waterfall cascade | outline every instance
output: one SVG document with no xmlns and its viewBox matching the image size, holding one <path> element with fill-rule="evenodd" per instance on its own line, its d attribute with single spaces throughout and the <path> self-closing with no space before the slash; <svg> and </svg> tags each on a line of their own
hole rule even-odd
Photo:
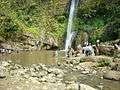
<svg viewBox="0 0 120 90">
<path fill-rule="evenodd" d="M 71 47 L 72 41 L 73 35 L 74 37 L 73 26 L 73 19 L 75 14 L 75 10 L 78 4 L 79 0 L 71 0 L 71 3 L 69 16 L 67 30 L 67 35 L 65 45 L 65 51 L 68 51 L 68 48 Z"/>
</svg>

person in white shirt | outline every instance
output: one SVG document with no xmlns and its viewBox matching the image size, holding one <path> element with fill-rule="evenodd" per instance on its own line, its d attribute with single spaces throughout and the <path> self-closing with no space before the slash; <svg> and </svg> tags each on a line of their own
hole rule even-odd
<svg viewBox="0 0 120 90">
<path fill-rule="evenodd" d="M 89 45 L 88 45 L 84 47 L 83 46 L 84 54 L 87 56 L 89 56 L 94 54 L 94 50 L 90 42 Z"/>
</svg>

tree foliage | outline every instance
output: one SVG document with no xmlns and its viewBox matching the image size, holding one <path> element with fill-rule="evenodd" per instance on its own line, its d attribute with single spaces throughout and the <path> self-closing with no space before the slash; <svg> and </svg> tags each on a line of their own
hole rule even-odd
<svg viewBox="0 0 120 90">
<path fill-rule="evenodd" d="M 78 12 L 77 16 L 79 19 L 79 27 L 78 27 L 79 29 L 89 33 L 90 41 L 94 42 L 98 39 L 101 39 L 103 41 L 114 40 L 120 38 L 120 26 L 119 28 L 120 24 L 120 0 L 81 0 L 78 10 Z"/>
<path fill-rule="evenodd" d="M 16 40 L 12 38 L 16 38 L 19 42 L 19 40 L 24 40 L 23 39 L 22 35 L 26 32 L 30 32 L 32 33 L 38 38 L 42 37 L 42 33 L 44 32 L 45 36 L 54 36 L 58 41 L 59 39 L 61 43 L 66 30 L 68 18 L 69 4 L 69 0 L 1 0 L 0 3 L 0 36 L 4 38 L 6 40 Z M 97 39 L 101 39 L 103 41 L 112 40 L 120 38 L 120 0 L 80 0 L 80 2 L 78 8 L 78 13 L 75 15 L 77 16 L 74 20 L 74 30 L 87 32 L 89 34 L 89 38 L 91 42 L 95 42 Z"/>
<path fill-rule="evenodd" d="M 67 20 L 65 14 L 65 9 L 68 2 L 66 1 L 68 0 L 61 1 L 63 0 L 2 0 L 0 4 L 0 21 L 1 25 L 0 34 L 2 37 L 11 39 L 12 41 L 12 36 L 15 36 L 14 33 L 17 33 L 18 35 L 19 31 L 21 36 L 21 33 L 24 34 L 24 32 L 29 32 L 34 33 L 37 38 L 39 39 L 41 37 L 41 33 L 44 32 L 46 36 L 52 35 L 56 37 L 59 40 L 63 36 L 66 26 Z M 3 19 L 4 17 L 4 21 Z M 9 35 L 6 35 L 7 34 Z"/>
</svg>

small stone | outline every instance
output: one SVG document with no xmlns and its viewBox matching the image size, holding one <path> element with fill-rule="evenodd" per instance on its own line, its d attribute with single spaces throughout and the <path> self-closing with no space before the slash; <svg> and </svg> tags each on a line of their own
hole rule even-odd
<svg viewBox="0 0 120 90">
<path fill-rule="evenodd" d="M 10 65 L 8 62 L 4 61 L 2 62 L 2 66 L 4 66 L 5 67 Z"/>
<path fill-rule="evenodd" d="M 7 77 L 3 74 L 0 74 L 0 78 L 3 79 L 1 78 L 5 78 Z"/>
<path fill-rule="evenodd" d="M 91 72 L 87 71 L 82 71 L 81 74 L 89 74 Z"/>
</svg>

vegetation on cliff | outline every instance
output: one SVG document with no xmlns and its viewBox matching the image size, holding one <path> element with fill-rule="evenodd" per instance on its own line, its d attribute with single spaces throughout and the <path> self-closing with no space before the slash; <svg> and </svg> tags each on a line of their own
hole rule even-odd
<svg viewBox="0 0 120 90">
<path fill-rule="evenodd" d="M 80 5 L 78 9 L 78 14 L 77 16 L 79 23 L 78 27 L 80 31 L 81 30 L 85 31 L 89 34 L 90 40 L 90 41 L 94 42 L 98 39 L 100 39 L 102 41 L 107 41 L 114 40 L 120 38 L 120 16 L 119 18 L 120 14 L 120 0 L 81 0 Z"/>
<path fill-rule="evenodd" d="M 27 39 L 28 38 L 24 35 L 27 31 L 28 32 L 33 34 L 35 39 L 48 38 L 52 36 L 52 37 L 56 38 L 60 45 L 64 42 L 63 41 L 67 25 L 69 6 L 69 0 L 1 0 L 0 5 L 0 41 L 10 41 L 8 40 L 15 41 L 23 41 Z M 78 12 L 75 19 L 75 27 L 77 31 L 83 31 L 88 33 L 90 41 L 94 43 L 97 39 L 101 39 L 99 40 L 104 41 L 114 40 L 120 38 L 120 17 L 119 19 L 120 13 L 120 0 L 80 0 L 79 6 L 78 6 L 77 10 Z"/>
<path fill-rule="evenodd" d="M 58 40 L 62 38 L 66 27 L 67 19 L 65 15 L 66 11 L 66 9 L 65 11 L 68 1 L 66 0 L 30 0 L 2 0 L 0 4 L 0 24 L 1 22 L 0 29 L 0 37 L 3 39 L 9 41 L 7 40 L 18 41 L 25 40 L 27 39 L 24 34 L 24 33 L 28 32 L 33 34 L 35 36 L 34 38 L 38 39 L 47 37 L 52 36 L 54 36 Z"/>
</svg>

